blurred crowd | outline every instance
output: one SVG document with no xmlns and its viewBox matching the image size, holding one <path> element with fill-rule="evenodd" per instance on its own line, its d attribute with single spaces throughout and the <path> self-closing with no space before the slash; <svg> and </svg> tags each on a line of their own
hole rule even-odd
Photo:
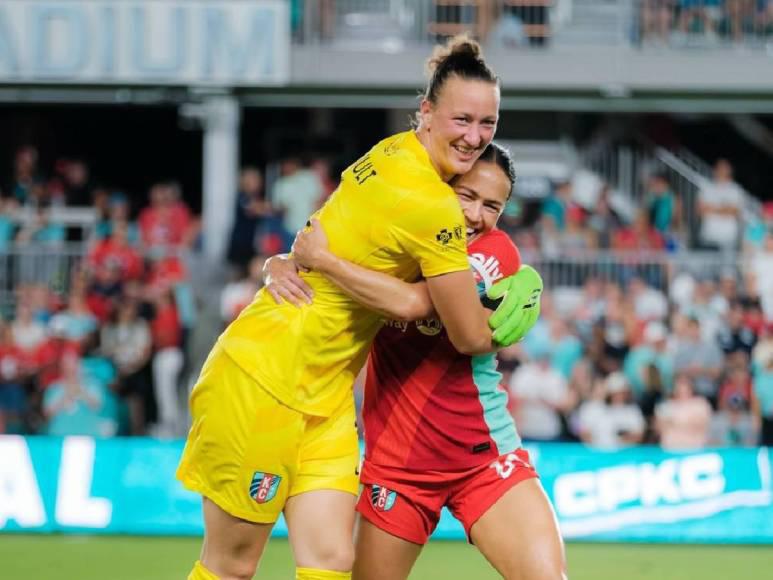
<svg viewBox="0 0 773 580">
<path fill-rule="evenodd" d="M 549 258 L 584 255 L 596 250 L 609 250 L 615 252 L 672 253 L 682 250 L 733 253 L 740 251 L 749 256 L 773 249 L 773 239 L 769 232 L 773 219 L 773 204 L 762 204 L 759 211 L 746 211 L 749 196 L 734 180 L 732 165 L 725 159 L 718 159 L 714 165 L 712 178 L 701 187 L 694 199 L 684 199 L 677 194 L 666 173 L 654 172 L 646 176 L 642 198 L 635 201 L 629 193 L 616 191 L 588 171 L 580 170 L 566 180 L 556 183 L 549 195 L 535 203 L 529 201 L 532 211 L 517 206 L 511 213 L 507 208 L 501 224 L 516 240 L 521 249 L 537 251 Z M 518 198 L 514 197 L 510 205 L 519 204 Z M 530 218 L 525 213 L 533 214 Z"/>
<path fill-rule="evenodd" d="M 758 295 L 730 273 L 718 279 L 682 272 L 666 294 L 634 276 L 625 284 L 589 278 L 581 291 L 554 289 L 544 297 L 540 321 L 521 343 L 499 354 L 506 375 L 504 384 L 511 394 L 512 410 L 520 432 L 527 440 L 578 441 L 609 449 L 640 443 L 660 444 L 668 449 L 696 449 L 711 446 L 773 444 L 773 318 L 764 315 Z"/>
<path fill-rule="evenodd" d="M 642 0 L 640 7 L 640 31 L 642 42 L 649 44 L 686 44 L 691 36 L 699 38 L 704 42 L 713 42 L 725 40 L 737 43 L 755 38 L 762 39 L 769 38 L 773 33 L 773 1 L 769 0 Z"/>
<path fill-rule="evenodd" d="M 165 436 L 181 433 L 186 420 L 181 402 L 179 386 L 185 364 L 185 338 L 196 323 L 196 310 L 184 255 L 198 240 L 199 222 L 182 200 L 179 184 L 170 181 L 151 184 L 146 205 L 136 208 L 128 195 L 93 182 L 87 162 L 75 159 L 58 159 L 50 171 L 40 166 L 36 148 L 27 145 L 16 152 L 11 178 L 0 189 L 0 262 L 3 281 L 14 281 L 13 297 L 0 318 L 0 432 L 91 435 L 150 434 Z M 91 208 L 90 217 L 74 228 L 63 220 L 64 208 Z M 32 246 L 43 250 L 44 260 L 33 266 L 30 256 L 8 251 Z M 80 242 L 87 247 L 84 255 L 72 258 L 62 250 L 67 242 Z M 52 274 L 65 278 L 55 285 Z"/>
<path fill-rule="evenodd" d="M 526 208 L 527 202 L 515 196 L 500 225 L 514 237 L 524 256 L 539 255 L 541 260 L 570 259 L 573 253 L 612 249 L 621 261 L 605 275 L 581 275 L 577 284 L 555 284 L 544 294 L 541 320 L 523 342 L 500 353 L 500 366 L 520 433 L 528 440 L 577 441 L 608 448 L 647 443 L 678 449 L 733 445 L 773 444 L 773 208 L 769 203 L 760 215 L 744 216 L 742 192 L 727 161 L 721 159 L 694 202 L 698 220 L 692 237 L 685 219 L 686 207 L 663 173 L 647 176 L 647 194 L 640 203 L 625 207 L 603 183 L 593 197 L 578 193 L 576 181 L 556 183 L 551 194 Z M 202 361 L 191 361 L 186 346 L 198 319 L 185 256 L 199 245 L 199 224 L 174 181 L 150 184 L 146 205 L 136 208 L 136 198 L 92 182 L 88 165 L 80 160 L 59 160 L 48 174 L 40 167 L 33 147 L 18 150 L 11 181 L 3 186 L 0 219 L 0 257 L 11 248 L 37 243 L 55 249 L 73 235 L 56 222 L 54 208 L 75 205 L 93 207 L 98 219 L 88 233 L 86 257 L 71 264 L 66 293 L 44 283 L 19 282 L 13 306 L 0 323 L 0 432 L 62 434 L 179 436 L 185 429 L 186 370 Z M 265 172 L 251 166 L 242 168 L 227 254 L 235 276 L 222 289 L 218 313 L 223 327 L 236 317 L 261 286 L 264 259 L 289 248 L 294 234 L 337 186 L 326 158 L 290 155 Z M 634 256 L 694 248 L 745 257 L 731 268 L 639 268 Z"/>
</svg>

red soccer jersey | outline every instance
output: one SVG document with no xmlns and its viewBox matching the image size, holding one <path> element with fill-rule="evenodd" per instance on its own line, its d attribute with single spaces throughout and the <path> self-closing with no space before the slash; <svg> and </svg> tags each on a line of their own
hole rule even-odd
<svg viewBox="0 0 773 580">
<path fill-rule="evenodd" d="M 186 233 L 190 227 L 192 220 L 190 212 L 186 205 L 181 202 L 177 202 L 169 206 L 155 207 L 151 206 L 144 209 L 140 213 L 138 221 L 142 242 L 148 246 L 163 246 L 167 245 L 176 246 L 182 244 Z"/>
<path fill-rule="evenodd" d="M 129 246 L 125 245 L 120 245 L 113 240 L 108 238 L 97 243 L 90 252 L 87 259 L 92 268 L 112 268 L 117 269 L 120 273 L 120 278 L 124 280 L 141 278 L 143 271 L 143 264 L 141 256 L 136 250 Z"/>
<path fill-rule="evenodd" d="M 381 467 L 404 469 L 412 471 L 455 471 L 470 468 L 492 460 L 519 447 L 520 443 L 513 420 L 507 410 L 507 395 L 499 385 L 500 381 L 495 354 L 468 356 L 455 351 L 440 321 L 434 319 L 411 322 L 391 321 L 379 332 L 371 349 L 367 372 L 363 413 L 366 447 L 362 477 L 363 483 L 379 476 L 375 472 Z M 470 245 L 468 252 L 481 294 L 494 282 L 516 272 L 520 266 L 520 254 L 510 238 L 501 230 L 493 230 Z"/>
</svg>

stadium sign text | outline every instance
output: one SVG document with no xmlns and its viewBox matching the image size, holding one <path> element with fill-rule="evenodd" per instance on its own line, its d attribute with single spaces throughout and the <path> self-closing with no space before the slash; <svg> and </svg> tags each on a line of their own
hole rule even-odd
<svg viewBox="0 0 773 580">
<path fill-rule="evenodd" d="M 51 0 L 0 0 L 0 83 L 122 84 L 193 85 L 276 85 L 286 83 L 289 77 L 289 59 L 290 37 L 287 3 L 280 0 L 249 2 L 241 0 L 205 0 L 194 2 L 178 0 L 95 0 L 88 1 Z"/>
<path fill-rule="evenodd" d="M 594 468 L 557 474 L 552 483 L 552 495 L 563 533 L 567 537 L 589 537 L 616 533 L 624 529 L 653 538 L 652 527 L 668 523 L 699 522 L 705 518 L 742 509 L 768 508 L 772 505 L 770 456 L 766 449 L 760 449 L 755 456 L 747 450 L 743 453 L 734 451 L 697 453 L 673 457 L 654 456 L 652 462 L 634 455 L 629 460 L 606 466 L 600 460 L 603 454 L 593 457 L 593 461 L 602 463 Z"/>
<path fill-rule="evenodd" d="M 59 526 L 83 528 L 106 528 L 110 522 L 113 504 L 107 499 L 90 496 L 92 483 L 95 446 L 94 440 L 86 437 L 69 437 L 63 440 L 53 517 Z M 11 519 L 21 528 L 38 528 L 46 526 L 50 517 L 44 506 L 43 494 L 39 485 L 27 443 L 23 437 L 11 436 L 0 439 L 0 491 L 0 529 Z"/>
<path fill-rule="evenodd" d="M 637 502 L 645 506 L 653 506 L 660 503 L 671 504 L 721 495 L 725 488 L 725 481 L 722 471 L 722 458 L 717 454 L 702 454 L 679 459 L 668 459 L 658 464 L 646 463 L 608 467 L 595 471 L 580 472 L 563 475 L 556 479 L 554 489 L 556 506 L 559 512 L 567 516 L 575 516 L 614 511 L 624 505 Z"/>
<path fill-rule="evenodd" d="M 563 537 L 603 541 L 643 541 L 729 543 L 773 543 L 773 448 L 733 448 L 671 453 L 649 445 L 607 452 L 572 444 L 531 443 L 528 449 L 543 486 L 554 503 Z M 145 438 L 25 437 L 0 435 L 0 534 L 8 532 L 39 533 L 202 534 L 201 497 L 183 488 L 174 475 L 185 442 Z M 445 510 L 433 537 L 465 540 L 464 528 Z M 264 484 L 266 501 L 270 501 L 269 474 L 255 473 L 255 482 Z M 502 477 L 508 477 L 512 466 L 506 460 L 491 467 Z M 281 518 L 272 534 L 286 537 L 287 528 Z"/>
</svg>

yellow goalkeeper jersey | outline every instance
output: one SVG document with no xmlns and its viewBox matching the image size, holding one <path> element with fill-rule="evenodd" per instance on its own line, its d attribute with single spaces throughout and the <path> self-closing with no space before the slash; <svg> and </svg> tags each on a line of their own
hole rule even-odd
<svg viewBox="0 0 773 580">
<path fill-rule="evenodd" d="M 317 215 L 329 239 L 331 251 L 341 257 L 370 269 L 408 280 L 469 269 L 463 216 L 453 189 L 442 181 L 414 132 L 409 131 L 386 138 L 343 172 L 340 185 Z M 254 300 L 218 339 L 226 352 L 267 391 L 289 407 L 311 415 L 328 416 L 351 394 L 352 383 L 365 361 L 369 347 L 382 322 L 380 316 L 357 303 L 336 286 L 319 274 L 313 272 L 302 275 L 314 292 L 313 304 L 297 307 L 290 304 L 277 305 L 267 292 L 260 290 Z"/>
</svg>

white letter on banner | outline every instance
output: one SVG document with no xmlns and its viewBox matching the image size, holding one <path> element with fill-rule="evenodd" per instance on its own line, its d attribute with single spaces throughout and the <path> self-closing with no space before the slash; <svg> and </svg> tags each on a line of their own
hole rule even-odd
<svg viewBox="0 0 773 580">
<path fill-rule="evenodd" d="M 98 26 L 100 31 L 101 41 L 98 45 L 99 61 L 99 70 L 101 75 L 109 78 L 114 76 L 116 63 L 115 46 L 117 36 L 116 33 L 116 20 L 115 7 L 108 4 L 99 8 L 99 22 Z"/>
<path fill-rule="evenodd" d="M 258 64 L 256 72 L 262 76 L 270 76 L 274 74 L 275 45 L 274 41 L 276 18 L 272 18 L 272 12 L 258 6 L 250 6 L 249 29 L 241 35 L 231 26 L 243 24 L 230 21 L 226 13 L 219 7 L 212 6 L 204 8 L 203 17 L 202 69 L 201 73 L 204 78 L 211 80 L 232 80 L 236 82 L 243 81 L 250 77 L 250 68 Z"/>
<path fill-rule="evenodd" d="M 188 34 L 186 17 L 188 13 L 182 6 L 165 7 L 162 3 L 144 5 L 140 4 L 131 6 L 129 13 L 130 17 L 129 26 L 131 45 L 131 56 L 132 72 L 143 76 L 155 78 L 177 77 L 185 71 L 186 54 L 185 49 Z M 150 53 L 163 51 L 169 52 L 163 60 Z M 160 28 L 163 22 L 169 23 L 165 29 Z M 163 17 L 164 11 L 168 13 Z"/>
<path fill-rule="evenodd" d="M 43 526 L 46 522 L 46 517 L 35 474 L 27 445 L 23 437 L 17 436 L 7 436 L 0 439 L 0 490 L 0 529 L 4 527 L 9 519 L 15 520 L 19 526 L 29 528 Z"/>
<path fill-rule="evenodd" d="M 556 478 L 554 485 L 554 495 L 556 507 L 559 515 L 567 517 L 589 515 L 597 512 L 599 508 L 596 500 L 595 489 L 596 477 L 594 472 L 580 472 L 563 475 Z"/>
<path fill-rule="evenodd" d="M 649 463 L 645 463 L 640 466 L 640 470 L 641 500 L 643 505 L 648 506 L 654 505 L 661 501 L 676 503 L 680 502 L 682 498 L 676 481 L 677 459 L 668 459 L 657 465 Z"/>
<path fill-rule="evenodd" d="M 612 511 L 622 504 L 630 502 L 638 499 L 639 495 L 638 469 L 634 466 L 621 466 L 599 470 L 597 475 L 598 479 L 598 502 L 601 509 L 605 511 Z"/>
<path fill-rule="evenodd" d="M 95 444 L 93 439 L 86 437 L 66 437 L 63 443 L 58 485 L 56 508 L 56 520 L 60 525 L 97 528 L 104 528 L 110 523 L 112 512 L 112 504 L 108 499 L 90 497 L 93 473 L 95 449 Z"/>
<path fill-rule="evenodd" d="M 684 495 L 685 499 L 696 499 L 719 495 L 724 491 L 726 482 L 722 472 L 723 464 L 721 456 L 717 454 L 708 454 L 685 458 L 680 466 L 679 477 L 680 486 Z"/>
<path fill-rule="evenodd" d="M 91 41 L 84 12 L 73 7 L 45 4 L 32 7 L 31 33 L 35 74 L 47 77 L 56 77 L 73 76 L 83 68 L 88 59 L 88 48 L 86 43 Z"/>
<path fill-rule="evenodd" d="M 19 62 L 16 54 L 14 50 L 13 39 L 11 32 L 10 19 L 6 14 L 3 7 L 0 5 L 0 71 L 4 71 L 11 74 L 18 74 L 19 70 Z"/>
</svg>

